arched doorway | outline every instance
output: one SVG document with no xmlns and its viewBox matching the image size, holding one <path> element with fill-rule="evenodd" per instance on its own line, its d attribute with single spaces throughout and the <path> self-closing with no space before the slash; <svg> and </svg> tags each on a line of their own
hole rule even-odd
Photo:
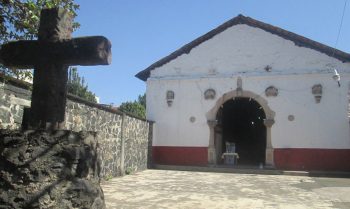
<svg viewBox="0 0 350 209">
<path fill-rule="evenodd" d="M 266 140 L 266 127 L 263 122 L 266 118 L 266 114 L 260 104 L 253 99 L 241 97 L 236 97 L 236 98 L 226 101 L 220 108 L 217 115 L 218 126 L 221 126 L 222 135 L 221 138 L 216 140 L 222 147 L 217 149 L 217 155 L 220 156 L 223 154 L 219 152 L 225 152 L 227 143 L 234 144 L 235 150 L 239 157 L 239 165 L 256 165 L 265 164 Z M 217 163 L 221 163 L 220 159 Z M 217 140 L 222 140 L 221 143 Z"/>
<path fill-rule="evenodd" d="M 206 113 L 207 121 L 209 128 L 210 133 L 209 137 L 208 154 L 208 164 L 217 164 L 221 162 L 221 153 L 225 151 L 224 147 L 223 134 L 222 120 L 218 119 L 223 112 L 223 108 L 227 101 L 227 108 L 239 109 L 237 106 L 241 106 L 243 107 L 246 105 L 243 105 L 247 100 L 254 101 L 254 105 L 250 106 L 255 110 L 257 106 L 265 115 L 263 122 L 265 129 L 265 166 L 269 167 L 273 167 L 274 165 L 273 149 L 271 135 L 271 129 L 274 123 L 275 112 L 271 110 L 266 99 L 265 99 L 259 95 L 252 92 L 237 88 L 237 89 L 226 93 L 221 96 L 217 101 L 213 108 L 212 108 Z M 237 99 L 238 102 L 237 105 L 232 104 L 228 101 L 233 101 Z M 256 111 L 256 116 L 261 117 L 260 113 Z M 248 162 L 255 160 L 249 159 Z M 264 133 L 263 129 L 259 129 Z"/>
</svg>

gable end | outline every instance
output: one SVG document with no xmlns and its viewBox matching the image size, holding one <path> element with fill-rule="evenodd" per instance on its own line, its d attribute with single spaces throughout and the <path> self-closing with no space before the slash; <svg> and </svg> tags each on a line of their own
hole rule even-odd
<svg viewBox="0 0 350 209">
<path fill-rule="evenodd" d="M 160 67 L 169 62 L 175 59 L 182 54 L 186 54 L 190 53 L 192 49 L 204 42 L 210 39 L 216 35 L 224 31 L 228 28 L 240 24 L 245 24 L 252 27 L 256 27 L 271 33 L 279 36 L 287 40 L 293 41 L 297 46 L 309 48 L 326 54 L 339 60 L 343 62 L 350 62 L 350 54 L 344 52 L 320 43 L 307 38 L 302 36 L 274 26 L 254 19 L 249 17 L 244 16 L 240 14 L 236 17 L 226 22 L 202 36 L 187 44 L 172 53 L 149 66 L 144 70 L 134 75 L 145 82 L 150 75 L 151 70 Z"/>
</svg>

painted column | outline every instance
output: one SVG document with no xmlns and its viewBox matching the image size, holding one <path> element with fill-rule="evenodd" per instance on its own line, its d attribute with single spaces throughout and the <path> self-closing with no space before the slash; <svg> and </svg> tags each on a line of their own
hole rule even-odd
<svg viewBox="0 0 350 209">
<path fill-rule="evenodd" d="M 272 146 L 271 137 L 271 128 L 274 123 L 275 123 L 274 119 L 266 119 L 264 120 L 264 124 L 266 127 L 266 153 L 265 166 L 268 167 L 274 167 L 274 158 L 273 153 L 274 151 Z"/>
<path fill-rule="evenodd" d="M 208 151 L 208 163 L 211 164 L 216 164 L 217 160 L 216 161 L 216 156 L 215 141 L 214 143 L 215 137 L 215 127 L 217 124 L 217 120 L 208 120 L 207 122 L 209 126 L 210 130 L 210 135 Z"/>
</svg>

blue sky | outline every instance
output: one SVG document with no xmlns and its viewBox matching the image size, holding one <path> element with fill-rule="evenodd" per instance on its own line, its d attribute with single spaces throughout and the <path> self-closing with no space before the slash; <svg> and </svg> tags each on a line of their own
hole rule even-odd
<svg viewBox="0 0 350 209">
<path fill-rule="evenodd" d="M 228 20 L 240 14 L 271 24 L 333 47 L 335 45 L 345 0 L 295 0 L 291 1 L 270 0 L 164 0 L 79 0 L 75 1 L 81 6 L 76 20 L 82 25 L 74 34 L 74 36 L 105 35 L 112 43 L 112 50 L 113 56 L 111 66 L 78 67 L 80 75 L 84 76 L 89 85 L 89 89 L 99 96 L 101 103 L 118 105 L 125 101 L 135 100 L 139 94 L 144 94 L 147 84 L 133 76 L 138 72 L 189 42 L 211 30 Z M 348 53 L 350 52 L 350 3 L 348 0 L 342 28 L 338 43 L 337 48 Z"/>
</svg>

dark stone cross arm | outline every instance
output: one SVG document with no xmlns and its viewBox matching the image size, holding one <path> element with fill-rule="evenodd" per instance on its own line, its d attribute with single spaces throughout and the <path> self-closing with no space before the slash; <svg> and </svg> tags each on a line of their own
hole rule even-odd
<svg viewBox="0 0 350 209">
<path fill-rule="evenodd" d="M 53 42 L 41 41 L 31 41 L 25 40 L 7 43 L 1 47 L 0 52 L 1 61 L 5 66 L 20 69 L 32 69 L 41 64 L 52 64 L 57 63 L 65 65 L 80 65 L 84 66 L 99 65 L 109 65 L 111 62 L 111 45 L 108 39 L 102 36 L 93 36 L 91 37 L 83 37 L 70 39 L 66 39 Z"/>
<path fill-rule="evenodd" d="M 28 128 L 39 129 L 61 129 L 64 127 L 68 72 L 68 65 L 108 65 L 111 61 L 111 44 L 108 39 L 102 36 L 84 37 L 71 39 L 72 25 L 72 18 L 66 10 L 57 8 L 52 9 L 46 9 L 42 10 L 40 20 L 39 32 L 37 41 L 22 41 L 12 42 L 2 45 L 0 49 L 0 62 L 7 67 L 11 67 L 19 69 L 27 69 L 34 68 L 34 75 L 31 107 L 27 122 Z"/>
</svg>

